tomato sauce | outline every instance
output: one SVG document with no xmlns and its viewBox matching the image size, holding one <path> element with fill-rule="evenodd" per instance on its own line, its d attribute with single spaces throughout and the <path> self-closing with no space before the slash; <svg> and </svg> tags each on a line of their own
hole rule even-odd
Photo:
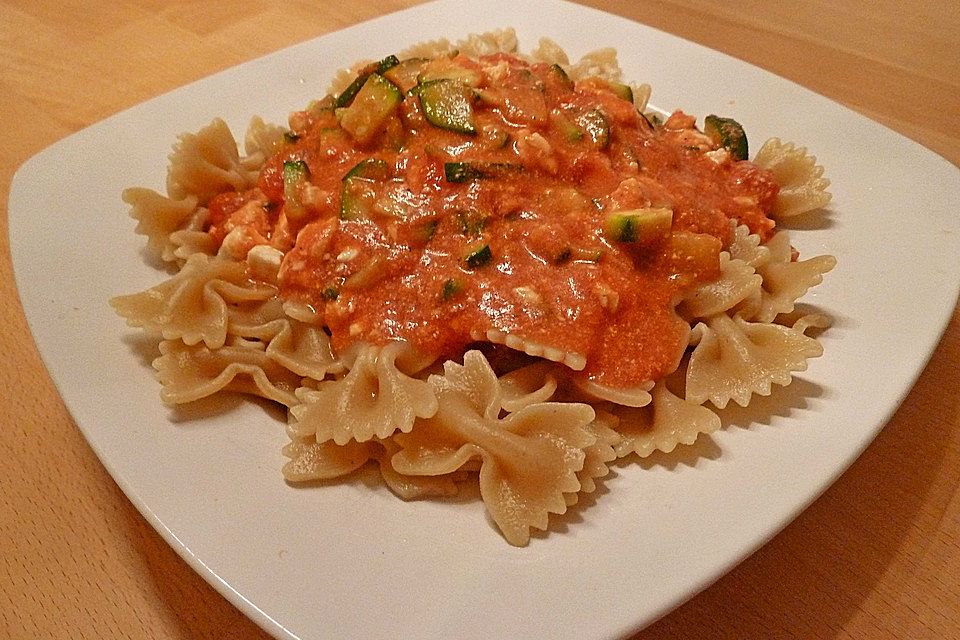
<svg viewBox="0 0 960 640">
<path fill-rule="evenodd" d="M 338 111 L 326 103 L 295 115 L 292 138 L 268 161 L 248 198 L 265 197 L 273 214 L 255 222 L 259 232 L 267 219 L 270 242 L 285 252 L 280 275 L 281 296 L 311 305 L 322 315 L 337 350 L 359 341 L 380 343 L 400 338 L 437 357 L 453 356 L 491 329 L 585 357 L 587 365 L 579 375 L 604 385 L 627 388 L 672 372 L 685 348 L 689 326 L 673 310 L 680 296 L 691 287 L 719 276 L 719 253 L 731 240 L 730 220 L 738 220 L 766 239 L 774 226 L 767 214 L 779 189 L 769 173 L 746 161 L 736 161 L 695 128 L 694 119 L 679 111 L 655 127 L 608 83 L 597 78 L 573 83 L 555 67 L 500 54 L 474 60 L 458 57 L 451 61 L 468 80 L 473 131 L 462 132 L 431 122 L 416 89 L 407 92 L 372 139 L 359 143 L 338 124 Z M 673 222 L 666 237 L 647 243 L 623 242 L 604 229 L 611 213 L 651 207 L 671 209 Z M 301 161 L 309 168 L 309 183 L 299 186 L 303 210 L 294 217 L 284 183 L 284 162 Z M 234 194 L 218 202 L 214 227 L 223 229 L 243 203 Z M 358 163 L 371 160 L 381 174 L 372 179 L 359 175 Z M 468 173 L 450 175 L 450 166 Z"/>
</svg>

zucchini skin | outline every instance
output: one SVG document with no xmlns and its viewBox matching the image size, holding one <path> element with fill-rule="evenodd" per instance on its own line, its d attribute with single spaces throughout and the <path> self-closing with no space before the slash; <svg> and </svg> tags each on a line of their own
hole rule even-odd
<svg viewBox="0 0 960 640">
<path fill-rule="evenodd" d="M 610 126 L 606 116 L 598 109 L 593 109 L 582 114 L 577 117 L 577 123 L 587 134 L 594 146 L 602 150 L 608 148 L 610 143 Z"/>
<path fill-rule="evenodd" d="M 718 144 L 729 151 L 732 157 L 737 160 L 747 160 L 749 156 L 748 140 L 745 131 L 738 121 L 728 118 L 724 118 L 712 114 L 705 117 L 704 132 Z"/>
<path fill-rule="evenodd" d="M 302 160 L 288 160 L 283 162 L 284 208 L 287 216 L 292 219 L 297 219 L 305 215 L 305 208 L 301 201 L 301 185 L 310 180 L 310 171 L 306 162 Z"/>
<path fill-rule="evenodd" d="M 354 100 L 357 94 L 369 78 L 371 74 L 376 73 L 382 75 L 387 71 L 397 65 L 400 61 L 395 55 L 391 55 L 378 62 L 366 66 L 351 83 L 335 100 L 333 106 L 336 108 L 344 108 L 350 106 Z"/>
<path fill-rule="evenodd" d="M 447 79 L 428 80 L 418 85 L 415 90 L 419 98 L 425 116 L 428 122 L 437 127 L 465 134 L 473 135 L 477 134 L 473 105 L 476 99 L 474 91 L 469 87 L 455 80 Z"/>
<path fill-rule="evenodd" d="M 465 288 L 465 284 L 461 278 L 450 278 L 445 280 L 441 289 L 441 300 L 445 301 L 449 301 L 463 292 Z"/>
<path fill-rule="evenodd" d="M 340 126 L 362 144 L 368 143 L 379 133 L 387 119 L 397 110 L 403 99 L 403 94 L 394 84 L 378 73 L 370 73 L 348 108 L 344 108 L 340 116 Z"/>
<path fill-rule="evenodd" d="M 382 182 L 390 178 L 389 167 L 385 161 L 375 158 L 369 158 L 361 161 L 347 172 L 342 179 L 340 209 L 340 219 L 345 220 L 356 220 L 370 217 L 371 211 L 366 196 L 372 192 L 374 182 Z"/>
<path fill-rule="evenodd" d="M 673 216 L 672 210 L 663 208 L 648 208 L 613 212 L 607 215 L 603 229 L 606 236 L 612 240 L 619 243 L 641 245 L 647 245 L 669 237 L 671 229 Z"/>
<path fill-rule="evenodd" d="M 389 168 L 387 164 L 384 160 L 376 158 L 368 158 L 359 162 L 344 175 L 344 180 L 352 178 L 363 178 L 379 180 L 386 180 L 389 176 Z"/>
<path fill-rule="evenodd" d="M 491 262 L 492 258 L 492 252 L 488 243 L 482 243 L 478 245 L 472 245 L 463 256 L 463 261 L 467 269 L 477 269 Z"/>
<path fill-rule="evenodd" d="M 519 173 L 524 170 L 522 165 L 502 162 L 464 162 L 444 162 L 444 174 L 447 181 L 453 183 L 464 183 L 478 180 L 502 177 L 515 173 Z"/>
</svg>

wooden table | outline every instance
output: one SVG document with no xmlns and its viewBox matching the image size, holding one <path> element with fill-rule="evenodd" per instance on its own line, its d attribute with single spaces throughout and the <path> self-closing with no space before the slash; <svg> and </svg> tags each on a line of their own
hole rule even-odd
<svg viewBox="0 0 960 640">
<path fill-rule="evenodd" d="M 960 638 L 960 313 L 956 313 L 939 348 L 906 401 L 876 441 L 842 479 L 781 534 L 720 581 L 636 638 Z M 30 338 L 12 281 L 6 214 L 0 220 L 0 564 L 0 636 L 16 638 L 260 638 L 267 637 L 193 572 L 142 519 L 100 465 L 66 412 Z M 6 203 L 13 172 L 27 158 L 58 139 L 147 98 L 286 45 L 417 3 L 413 0 L 330 2 L 175 1 L 5 0 L 0 5 L 0 202 Z M 771 70 L 862 112 L 960 164 L 960 4 L 951 1 L 875 2 L 798 0 L 794 2 L 675 0 L 593 0 L 586 3 L 706 44 Z"/>
</svg>

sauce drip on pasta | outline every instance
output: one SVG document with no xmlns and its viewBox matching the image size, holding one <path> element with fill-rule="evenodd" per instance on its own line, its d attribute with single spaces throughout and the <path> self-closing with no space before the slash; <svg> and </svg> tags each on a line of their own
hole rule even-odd
<svg viewBox="0 0 960 640">
<path fill-rule="evenodd" d="M 428 355 L 451 356 L 491 330 L 585 359 L 582 377 L 609 387 L 628 388 L 673 372 L 686 346 L 689 325 L 673 311 L 680 294 L 719 275 L 719 253 L 730 241 L 733 218 L 766 240 L 774 225 L 767 216 L 779 189 L 768 171 L 738 160 L 695 127 L 695 119 L 679 111 L 654 126 L 618 86 L 596 78 L 573 82 L 555 66 L 501 54 L 475 59 L 459 56 L 402 63 L 392 71 L 369 68 L 366 73 L 388 82 L 400 92 L 395 105 L 373 103 L 373 126 L 357 108 L 332 98 L 293 115 L 288 139 L 262 169 L 257 189 L 220 195 L 210 201 L 209 230 L 220 241 L 234 228 L 246 227 L 251 244 L 268 243 L 284 252 L 280 276 L 281 297 L 310 305 L 321 315 L 337 351 L 357 342 L 380 344 L 403 338 Z M 644 238 L 649 211 L 668 211 L 666 230 Z M 369 78 L 357 100 L 377 98 Z"/>
</svg>

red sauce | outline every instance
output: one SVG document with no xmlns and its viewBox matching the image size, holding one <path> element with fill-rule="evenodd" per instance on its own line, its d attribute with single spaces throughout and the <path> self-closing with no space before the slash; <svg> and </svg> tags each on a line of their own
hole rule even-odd
<svg viewBox="0 0 960 640">
<path fill-rule="evenodd" d="M 693 119 L 679 111 L 655 128 L 608 84 L 594 79 L 573 84 L 546 64 L 529 64 L 507 55 L 457 61 L 478 74 L 480 99 L 473 105 L 477 134 L 458 133 L 428 123 L 419 97 L 409 93 L 372 142 L 360 146 L 339 126 L 334 110 L 313 109 L 296 115 L 298 138 L 265 164 L 258 189 L 247 196 L 265 196 L 279 212 L 265 236 L 286 253 L 281 270 L 281 296 L 309 304 L 321 312 L 337 350 L 357 341 L 380 343 L 400 338 L 437 357 L 457 354 L 478 335 L 493 329 L 587 357 L 583 376 L 610 386 L 629 387 L 670 373 L 685 347 L 687 324 L 673 312 L 679 296 L 691 286 L 718 277 L 720 249 L 731 240 L 731 218 L 767 238 L 774 224 L 766 215 L 779 189 L 768 172 L 713 152 L 716 146 L 695 129 Z M 664 206 L 674 211 L 670 239 L 643 245 L 620 242 L 606 236 L 603 222 L 612 211 Z M 368 215 L 360 219 L 340 220 L 342 179 L 357 163 L 370 157 L 385 161 L 389 177 L 362 183 Z M 294 219 L 284 213 L 283 161 L 303 160 L 311 170 L 307 214 Z M 503 163 L 512 167 L 490 177 L 449 183 L 443 170 L 446 162 Z M 243 210 L 232 194 L 210 204 L 216 229 L 227 228 L 232 211 Z M 464 259 L 470 250 L 488 246 L 489 261 L 472 266 Z"/>
</svg>

